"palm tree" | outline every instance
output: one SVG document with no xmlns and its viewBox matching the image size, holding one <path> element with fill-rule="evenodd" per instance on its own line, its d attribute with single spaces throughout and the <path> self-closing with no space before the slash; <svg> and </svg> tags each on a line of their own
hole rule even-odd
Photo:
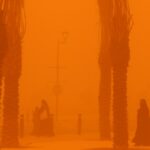
<svg viewBox="0 0 150 150">
<path fill-rule="evenodd" d="M 131 17 L 128 2 L 128 0 L 113 0 L 113 13 L 111 27 L 111 38 L 110 51 L 112 68 L 113 76 L 113 132 L 114 134 L 113 139 L 114 147 L 127 148 L 128 146 L 128 125 L 127 104 L 127 80 L 128 66 L 130 57 L 129 38 L 131 27 Z"/>
<path fill-rule="evenodd" d="M 8 50 L 8 42 L 6 29 L 5 24 L 3 18 L 3 12 L 1 8 L 0 11 L 0 98 L 1 100 L 2 90 L 2 85 L 3 75 L 3 71 L 4 59 Z"/>
<path fill-rule="evenodd" d="M 99 9 L 100 11 L 101 29 L 101 48 L 99 60 L 100 71 L 101 73 L 100 89 L 99 100 L 99 108 L 100 114 L 99 112 L 100 118 L 100 136 L 101 140 L 110 140 L 111 138 L 111 124 L 110 119 L 111 93 L 111 69 L 110 54 L 109 50 L 110 36 L 110 27 L 109 27 L 111 19 L 112 12 L 111 7 L 111 2 L 113 1 L 107 0 L 98 0 Z"/>
<path fill-rule="evenodd" d="M 100 106 L 101 110 L 100 113 L 102 125 L 101 130 L 103 130 L 105 135 L 106 127 L 110 124 L 109 120 L 110 116 L 110 104 L 111 78 L 113 79 L 112 81 L 113 89 L 112 87 L 113 93 L 113 139 L 114 147 L 124 148 L 128 148 L 128 126 L 127 103 L 127 81 L 128 65 L 130 56 L 129 39 L 131 27 L 131 18 L 128 0 L 99 0 L 100 11 L 101 19 L 101 24 L 102 28 L 101 35 L 102 42 L 101 43 L 101 55 L 100 59 L 101 63 L 100 64 L 102 77 L 101 86 L 101 90 L 100 94 L 102 95 L 100 101 Z"/>
<path fill-rule="evenodd" d="M 1 145 L 5 147 L 15 147 L 19 145 L 19 123 L 18 119 L 19 113 L 19 81 L 21 74 L 21 48 L 22 50 L 21 44 L 25 29 L 24 23 L 23 14 L 24 7 L 23 0 L 1 0 L 1 8 L 3 9 L 4 15 L 4 19 L 6 26 L 8 41 L 8 50 L 5 61 L 4 70 L 4 89 L 3 110 L 3 119 L 2 134 Z"/>
</svg>

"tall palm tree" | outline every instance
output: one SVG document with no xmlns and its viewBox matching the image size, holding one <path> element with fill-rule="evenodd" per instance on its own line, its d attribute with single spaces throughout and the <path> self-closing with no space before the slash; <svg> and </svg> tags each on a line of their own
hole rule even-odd
<svg viewBox="0 0 150 150">
<path fill-rule="evenodd" d="M 111 138 L 111 124 L 110 119 L 111 93 L 111 69 L 110 54 L 109 50 L 110 36 L 110 24 L 112 12 L 111 6 L 112 1 L 110 0 L 98 0 L 99 9 L 100 11 L 101 29 L 101 49 L 100 53 L 99 62 L 101 77 L 100 85 L 99 104 L 99 108 L 100 114 L 99 112 L 100 118 L 100 136 L 101 140 L 110 140 Z"/>
<path fill-rule="evenodd" d="M 4 10 L 0 9 L 0 99 L 1 101 L 2 91 L 2 85 L 3 75 L 3 71 L 4 59 L 8 50 L 8 42 L 6 28 L 3 17 L 4 17 L 3 15 L 3 11 Z"/>
<path fill-rule="evenodd" d="M 100 11 L 101 17 L 101 24 L 102 28 L 101 33 L 101 56 L 100 58 L 101 62 L 100 64 L 102 77 L 101 86 L 100 108 L 101 108 L 100 114 L 101 118 L 102 126 L 101 130 L 106 131 L 105 126 L 108 127 L 109 122 L 108 120 L 110 116 L 110 102 L 109 98 L 107 94 L 110 94 L 111 87 L 111 71 L 112 73 L 112 81 L 113 89 L 112 87 L 113 99 L 113 139 L 114 147 L 127 148 L 128 146 L 128 126 L 127 103 L 127 81 L 128 65 L 130 57 L 129 39 L 131 27 L 131 18 L 128 0 L 99 0 Z M 105 81 L 108 80 L 109 84 Z M 107 116 L 107 121 L 106 119 Z"/>
<path fill-rule="evenodd" d="M 5 61 L 4 72 L 4 89 L 3 110 L 3 117 L 2 134 L 1 145 L 5 147 L 14 147 L 19 145 L 19 123 L 18 119 L 19 113 L 19 81 L 21 74 L 21 51 L 22 47 L 21 47 L 23 35 L 24 35 L 25 29 L 24 19 L 23 15 L 24 11 L 24 5 L 23 0 L 1 0 L 0 4 L 2 9 L 4 13 L 4 19 L 6 26 L 8 41 L 8 50 Z"/>
<path fill-rule="evenodd" d="M 113 76 L 113 133 L 114 131 L 113 139 L 114 147 L 127 148 L 128 146 L 128 125 L 127 104 L 127 80 L 128 66 L 130 57 L 129 38 L 131 27 L 131 18 L 128 0 L 113 0 L 113 14 L 111 24 L 111 38 L 110 51 L 112 68 Z"/>
</svg>

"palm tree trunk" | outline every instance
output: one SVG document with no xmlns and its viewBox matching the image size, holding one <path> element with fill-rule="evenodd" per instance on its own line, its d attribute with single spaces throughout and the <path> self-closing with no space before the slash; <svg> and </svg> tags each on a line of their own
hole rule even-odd
<svg viewBox="0 0 150 150">
<path fill-rule="evenodd" d="M 4 82 L 4 94 L 3 107 L 4 105 L 3 113 L 3 117 L 2 136 L 2 146 L 7 147 L 15 147 L 19 146 L 19 81 L 21 73 L 21 43 L 19 39 L 18 39 L 12 50 L 9 51 L 5 65 L 5 72 L 4 77 L 5 75 Z"/>
<path fill-rule="evenodd" d="M 111 10 L 111 5 L 112 5 L 110 0 L 98 0 L 98 3 L 100 11 L 101 31 L 101 44 L 99 61 L 100 71 L 100 85 L 99 102 L 99 106 L 100 124 L 100 136 L 101 140 L 110 140 L 111 138 L 111 124 L 110 119 L 111 93 L 111 69 L 110 54 L 109 49 L 110 37 L 109 39 L 110 33 L 110 29 L 109 24 L 110 26 Z"/>
<path fill-rule="evenodd" d="M 127 68 L 125 67 L 123 68 L 113 68 L 113 103 L 113 129 L 114 134 L 113 139 L 114 147 L 127 148 L 128 146 L 128 132 L 127 107 L 127 72 Z"/>
<path fill-rule="evenodd" d="M 15 147 L 19 146 L 19 81 L 21 74 L 21 52 L 22 48 L 21 45 L 22 39 L 24 35 L 25 30 L 24 13 L 23 11 L 24 7 L 23 0 L 2 0 L 4 1 L 0 1 L 0 6 L 3 10 L 4 14 L 4 19 L 6 26 L 8 41 L 8 50 L 5 61 L 4 68 L 4 89 L 3 110 L 3 119 L 2 132 L 1 145 L 4 147 Z"/>
<path fill-rule="evenodd" d="M 113 5 L 114 10 L 111 27 L 111 48 L 110 50 L 112 67 L 113 71 L 113 134 L 114 132 L 113 138 L 114 148 L 118 147 L 121 149 L 127 149 L 128 147 L 128 125 L 127 98 L 127 78 L 128 66 L 130 58 L 129 36 L 130 35 L 131 25 L 131 19 L 130 12 L 128 4 L 128 0 L 114 0 L 114 7 Z"/>
<path fill-rule="evenodd" d="M 111 67 L 108 63 L 108 65 L 101 65 L 100 69 L 101 71 L 101 76 L 100 87 L 99 104 L 99 111 L 100 113 L 99 112 L 100 118 L 100 136 L 101 140 L 110 140 L 111 138 L 111 126 L 110 117 L 111 95 Z"/>
<path fill-rule="evenodd" d="M 18 116 L 19 112 L 18 107 L 19 100 L 18 95 L 18 91 L 15 89 L 18 89 L 19 83 L 17 82 L 19 82 L 17 78 L 12 80 L 12 76 L 8 74 L 8 75 L 5 76 L 5 89 L 3 105 L 4 105 L 3 114 L 3 118 L 2 135 L 2 139 L 1 143 L 3 147 L 17 147 L 19 146 L 18 131 Z"/>
<path fill-rule="evenodd" d="M 102 63 L 100 63 L 101 68 L 101 72 L 100 105 L 101 110 L 100 113 L 100 119 L 102 124 L 101 127 L 101 131 L 104 137 L 105 131 L 108 135 L 108 126 L 110 114 L 110 104 L 111 76 L 112 76 L 113 80 L 113 135 L 113 139 L 114 147 L 124 148 L 128 148 L 128 135 L 127 102 L 127 71 L 129 60 L 130 53 L 129 42 L 130 27 L 131 23 L 130 12 L 128 4 L 128 0 L 99 0 L 100 11 L 101 19 L 102 32 L 101 33 L 101 59 L 100 57 Z M 110 65 L 107 64 L 110 60 Z M 104 128 L 107 127 L 107 130 Z M 108 57 L 110 54 L 110 58 Z M 111 74 L 112 70 L 112 75 Z"/>
<path fill-rule="evenodd" d="M 1 107 L 2 103 L 2 89 L 3 79 L 4 73 L 3 75 L 4 71 L 3 73 L 4 61 L 5 57 L 8 51 L 8 40 L 7 36 L 6 27 L 4 20 L 3 12 L 4 11 L 0 10 L 0 104 L 1 114 L 2 112 L 2 105 Z"/>
<path fill-rule="evenodd" d="M 2 100 L 2 88 L 3 74 L 3 69 L 4 61 L 6 54 L 8 51 L 8 42 L 6 30 L 6 26 L 4 22 L 3 16 L 3 12 L 4 11 L 0 10 L 0 100 Z"/>
</svg>

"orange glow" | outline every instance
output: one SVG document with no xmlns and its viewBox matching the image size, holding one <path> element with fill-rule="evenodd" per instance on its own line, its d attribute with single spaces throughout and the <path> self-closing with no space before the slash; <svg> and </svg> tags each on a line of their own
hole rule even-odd
<svg viewBox="0 0 150 150">
<path fill-rule="evenodd" d="M 54 116 L 55 123 L 58 123 L 55 128 L 56 132 L 64 139 L 66 138 L 66 134 L 77 134 L 77 127 L 78 115 L 82 113 L 83 119 L 83 132 L 85 135 L 86 139 L 99 139 L 99 114 L 98 105 L 99 87 L 100 73 L 98 63 L 98 59 L 100 47 L 100 29 L 99 12 L 97 2 L 97 0 L 47 0 L 39 1 L 26 0 L 25 3 L 27 27 L 25 38 L 23 42 L 23 49 L 22 53 L 23 59 L 22 74 L 20 82 L 20 101 L 21 113 L 25 114 L 26 124 L 26 134 L 32 132 L 32 114 L 35 107 L 40 105 L 41 100 L 44 99 L 48 102 L 50 111 Z M 130 37 L 131 57 L 129 65 L 128 82 L 128 96 L 129 128 L 130 137 L 133 137 L 136 127 L 137 111 L 141 98 L 145 98 L 150 106 L 150 73 L 149 69 L 150 63 L 150 42 L 149 38 L 150 32 L 150 1 L 148 0 L 137 1 L 133 0 L 129 0 L 132 14 L 133 16 L 133 29 Z M 55 117 L 56 113 L 56 99 L 54 91 L 54 87 L 56 83 L 56 73 L 57 51 L 58 40 L 60 45 L 60 76 L 61 92 L 58 104 L 58 121 Z M 63 35 L 64 32 L 68 34 L 64 43 Z"/>
</svg>

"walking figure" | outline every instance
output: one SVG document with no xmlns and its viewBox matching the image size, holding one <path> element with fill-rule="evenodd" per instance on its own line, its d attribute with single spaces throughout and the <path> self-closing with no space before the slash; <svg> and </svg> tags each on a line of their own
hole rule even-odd
<svg viewBox="0 0 150 150">
<path fill-rule="evenodd" d="M 137 118 L 137 127 L 134 139 L 133 140 L 133 144 L 134 142 L 136 146 L 150 146 L 150 118 L 149 109 L 145 99 L 141 99 L 140 104 L 140 108 L 138 109 Z"/>
<path fill-rule="evenodd" d="M 78 114 L 78 135 L 81 135 L 82 129 L 82 114 Z"/>
</svg>

